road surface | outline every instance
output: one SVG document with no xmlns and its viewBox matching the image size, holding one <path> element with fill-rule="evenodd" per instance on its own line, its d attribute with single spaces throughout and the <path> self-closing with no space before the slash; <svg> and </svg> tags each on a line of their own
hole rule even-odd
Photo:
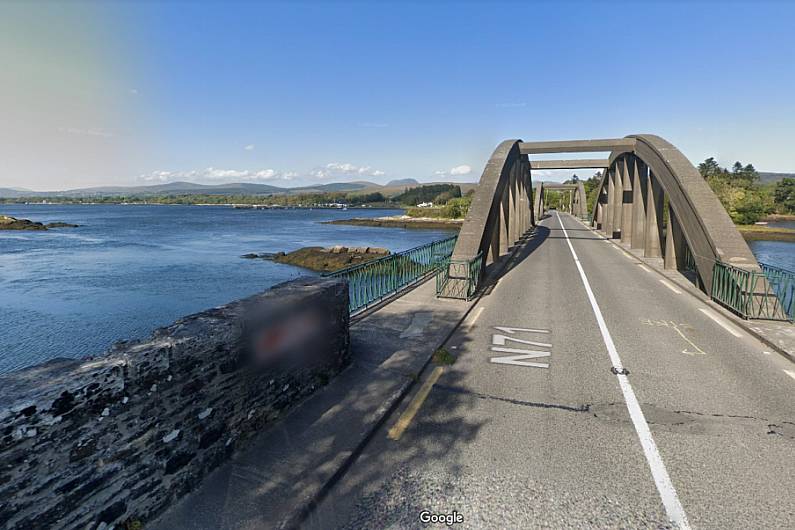
<svg viewBox="0 0 795 530">
<path fill-rule="evenodd" d="M 458 358 L 453 365 L 427 370 L 413 395 L 389 419 L 305 523 L 306 528 L 439 528 L 445 525 L 422 523 L 420 514 L 446 514 L 454 528 L 795 528 L 795 366 L 720 316 L 711 306 L 689 295 L 570 216 L 553 212 L 512 260 L 509 269 L 489 295 L 483 297 L 448 342 L 447 349 Z"/>
</svg>

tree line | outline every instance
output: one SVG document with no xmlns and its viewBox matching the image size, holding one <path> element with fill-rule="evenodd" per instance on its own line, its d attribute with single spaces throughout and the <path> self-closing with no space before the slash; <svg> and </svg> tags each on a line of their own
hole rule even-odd
<svg viewBox="0 0 795 530">
<path fill-rule="evenodd" d="M 698 170 L 722 204 L 735 224 L 752 224 L 771 214 L 795 215 L 795 178 L 784 178 L 774 183 L 761 183 L 758 172 L 752 164 L 742 164 L 739 160 L 729 168 L 721 167 L 714 157 L 710 157 L 698 165 Z M 592 212 L 597 198 L 603 173 L 597 172 L 590 178 L 583 181 L 587 197 L 588 211 Z M 567 183 L 579 181 L 578 177 L 574 175 Z"/>
</svg>

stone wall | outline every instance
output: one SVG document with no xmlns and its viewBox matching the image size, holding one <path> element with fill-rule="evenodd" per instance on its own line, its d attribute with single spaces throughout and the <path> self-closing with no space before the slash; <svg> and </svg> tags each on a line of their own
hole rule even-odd
<svg viewBox="0 0 795 530">
<path fill-rule="evenodd" d="M 326 383 L 349 362 L 348 291 L 344 279 L 303 279 L 283 284 L 258 295 L 180 319 L 168 327 L 157 330 L 148 340 L 116 344 L 105 356 L 82 361 L 58 360 L 0 377 L 0 527 L 16 529 L 61 527 L 68 528 L 137 528 L 197 485 L 202 477 L 227 458 L 248 439 L 285 413 L 288 408 Z"/>
</svg>

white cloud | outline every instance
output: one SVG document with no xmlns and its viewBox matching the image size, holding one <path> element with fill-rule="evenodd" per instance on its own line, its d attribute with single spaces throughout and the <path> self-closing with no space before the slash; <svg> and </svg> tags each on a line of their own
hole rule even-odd
<svg viewBox="0 0 795 530">
<path fill-rule="evenodd" d="M 385 175 L 384 171 L 367 166 L 359 166 L 349 163 L 341 163 L 333 162 L 304 173 L 293 171 L 279 171 L 271 168 L 259 169 L 232 169 L 209 167 L 202 169 L 169 171 L 165 170 L 154 171 L 138 176 L 137 181 L 147 183 L 161 183 L 179 181 L 187 181 L 199 183 L 224 183 L 247 182 L 280 181 L 291 181 L 295 180 L 310 183 L 314 180 L 323 179 L 345 179 L 351 177 L 363 178 L 368 177 L 379 177 Z"/>
<path fill-rule="evenodd" d="M 343 176 L 376 177 L 385 175 L 384 171 L 367 166 L 359 166 L 349 163 L 331 162 L 322 167 L 313 169 L 310 173 L 311 176 L 318 178 L 325 178 Z"/>
<path fill-rule="evenodd" d="M 155 171 L 138 176 L 138 180 L 145 182 L 169 182 L 185 180 L 198 183 L 207 182 L 218 183 L 243 181 L 248 182 L 280 180 L 289 180 L 298 175 L 293 172 L 283 173 L 273 169 L 247 170 L 224 169 L 209 167 L 204 169 L 184 171 Z"/>
<path fill-rule="evenodd" d="M 249 151 L 251 151 L 255 149 L 255 146 L 253 144 L 249 144 L 244 147 L 244 150 Z"/>
<path fill-rule="evenodd" d="M 463 165 L 456 166 L 447 170 L 439 170 L 434 172 L 435 176 L 443 177 L 452 176 L 461 176 L 471 174 L 472 170 L 471 166 L 465 164 L 461 164 Z"/>
</svg>

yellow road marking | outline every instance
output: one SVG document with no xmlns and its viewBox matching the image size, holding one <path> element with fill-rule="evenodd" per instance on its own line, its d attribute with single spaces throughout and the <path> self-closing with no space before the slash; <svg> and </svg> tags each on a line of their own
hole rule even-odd
<svg viewBox="0 0 795 530">
<path fill-rule="evenodd" d="M 429 394 L 432 387 L 444 371 L 444 367 L 438 366 L 433 371 L 427 380 L 423 384 L 407 408 L 397 421 L 388 432 L 388 438 L 394 440 L 399 440 L 403 433 L 408 427 Z"/>
</svg>

